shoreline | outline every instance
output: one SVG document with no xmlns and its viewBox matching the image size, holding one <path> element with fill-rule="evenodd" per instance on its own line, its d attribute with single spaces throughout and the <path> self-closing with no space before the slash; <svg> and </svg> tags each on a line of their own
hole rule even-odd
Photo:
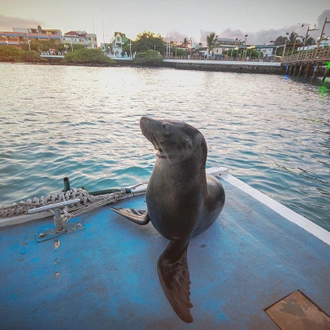
<svg viewBox="0 0 330 330">
<path fill-rule="evenodd" d="M 98 67 L 156 67 L 170 68 L 182 70 L 212 71 L 221 72 L 251 73 L 270 74 L 285 74 L 285 67 L 278 62 L 255 62 L 233 61 L 196 60 L 174 60 L 164 59 L 162 63 L 158 66 L 143 66 L 132 63 L 132 60 L 128 59 L 114 59 L 115 63 L 107 64 L 109 63 L 64 63 L 62 58 L 47 58 L 43 57 L 47 60 L 44 62 L 11 62 L 1 61 L 1 63 L 19 63 L 26 64 L 49 65 L 79 66 Z"/>
<path fill-rule="evenodd" d="M 287 66 L 279 62 L 264 62 L 242 61 L 199 60 L 171 59 L 164 59 L 160 65 L 156 66 L 151 65 L 143 66 L 132 63 L 132 60 L 128 59 L 113 59 L 116 63 L 67 63 L 63 62 L 63 58 L 56 57 L 48 58 L 43 57 L 47 60 L 46 61 L 36 62 L 22 62 L 0 61 L 0 63 L 23 64 L 50 65 L 75 66 L 98 67 L 129 67 L 170 68 L 181 70 L 206 71 L 217 72 L 230 72 L 237 73 L 260 74 L 264 74 L 289 75 Z M 325 78 L 330 76 L 330 70 L 327 70 L 325 68 L 320 68 L 318 77 L 323 76 Z"/>
</svg>

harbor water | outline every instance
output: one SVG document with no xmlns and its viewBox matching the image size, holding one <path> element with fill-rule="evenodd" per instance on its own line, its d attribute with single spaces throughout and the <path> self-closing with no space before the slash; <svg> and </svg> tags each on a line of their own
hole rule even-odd
<svg viewBox="0 0 330 330">
<path fill-rule="evenodd" d="M 153 118 L 181 120 L 193 125 L 203 133 L 208 145 L 207 167 L 224 166 L 235 176 L 330 231 L 330 98 L 329 85 L 314 84 L 277 75 L 248 74 L 193 71 L 159 68 L 78 67 L 0 63 L 0 206 L 31 198 L 49 195 L 63 189 L 63 177 L 68 176 L 72 187 L 84 187 L 91 191 L 133 185 L 147 180 L 152 171 L 155 160 L 155 151 L 149 141 L 140 133 L 139 122 L 141 116 L 149 116 Z"/>
</svg>

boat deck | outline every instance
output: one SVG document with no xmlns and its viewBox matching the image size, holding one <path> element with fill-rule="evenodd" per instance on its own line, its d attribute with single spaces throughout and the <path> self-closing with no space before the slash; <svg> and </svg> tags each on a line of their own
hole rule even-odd
<svg viewBox="0 0 330 330">
<path fill-rule="evenodd" d="M 237 181 L 220 179 L 226 191 L 226 204 L 218 220 L 205 232 L 191 241 L 188 250 L 188 261 L 191 283 L 191 295 L 193 323 L 187 324 L 180 320 L 168 302 L 157 276 L 157 260 L 168 243 L 151 225 L 139 226 L 112 212 L 109 207 L 104 207 L 75 219 L 84 224 L 84 229 L 63 235 L 55 239 L 37 243 L 34 234 L 44 227 L 53 227 L 52 219 L 35 221 L 0 229 L 0 250 L 1 279 L 0 294 L 0 329 L 187 329 L 280 329 L 265 310 L 293 292 L 299 290 L 324 312 L 330 316 L 330 289 L 329 285 L 330 271 L 330 233 L 321 230 L 322 240 L 279 214 L 232 183 Z M 145 195 L 118 202 L 115 207 L 145 208 Z M 326 316 L 319 323 L 310 323 L 310 330 L 314 324 L 319 329 L 329 329 Z"/>
</svg>

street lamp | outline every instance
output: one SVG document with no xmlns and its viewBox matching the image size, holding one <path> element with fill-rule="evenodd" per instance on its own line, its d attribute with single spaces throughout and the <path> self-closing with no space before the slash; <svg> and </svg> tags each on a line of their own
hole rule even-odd
<svg viewBox="0 0 330 330">
<path fill-rule="evenodd" d="M 190 57 L 191 60 L 192 58 L 192 51 L 193 45 L 193 41 L 192 37 L 190 38 L 191 44 Z"/>
<path fill-rule="evenodd" d="M 247 33 L 245 36 L 245 42 L 244 55 L 244 61 L 246 58 L 246 43 L 248 35 Z"/>
<path fill-rule="evenodd" d="M 317 48 L 319 48 L 321 40 L 322 40 L 324 32 L 325 26 L 327 23 L 330 23 L 330 21 L 327 21 L 327 17 L 326 17 L 324 22 L 321 34 L 319 39 Z"/>
<path fill-rule="evenodd" d="M 30 41 L 28 37 L 28 33 L 26 33 L 27 40 L 29 49 L 30 52 L 31 50 Z"/>
<path fill-rule="evenodd" d="M 296 36 L 294 40 L 293 49 L 292 48 L 291 58 L 294 54 L 294 52 L 296 43 L 297 37 L 303 37 L 301 36 Z"/>
<path fill-rule="evenodd" d="M 129 44 L 130 48 L 130 59 L 132 59 L 132 50 L 131 45 L 132 47 L 131 39 Z"/>
<path fill-rule="evenodd" d="M 310 29 L 309 26 L 308 26 L 305 37 L 304 38 L 303 47 L 302 51 L 304 51 L 304 46 L 305 48 L 306 41 L 308 37 L 308 33 L 311 31 L 319 30 L 315 28 L 317 26 L 315 25 L 314 24 L 314 28 Z M 304 27 L 304 24 L 302 24 L 301 27 Z"/>
<path fill-rule="evenodd" d="M 241 39 L 236 38 L 235 40 L 236 40 L 238 44 L 236 56 L 236 61 L 237 59 L 237 58 L 239 51 L 241 43 Z M 235 49 L 236 51 L 236 48 Z"/>
<path fill-rule="evenodd" d="M 285 42 L 283 51 L 282 56 L 283 58 L 285 56 L 285 52 L 288 39 L 289 38 L 285 37 Z M 286 31 L 286 35 L 289 35 L 288 31 L 287 33 Z"/>
</svg>

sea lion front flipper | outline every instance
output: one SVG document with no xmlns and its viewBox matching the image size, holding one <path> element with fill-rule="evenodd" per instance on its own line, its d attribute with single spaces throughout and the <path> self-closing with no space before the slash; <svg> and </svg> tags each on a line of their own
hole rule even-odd
<svg viewBox="0 0 330 330">
<path fill-rule="evenodd" d="M 111 210 L 112 210 L 118 214 L 121 215 L 131 221 L 140 225 L 145 225 L 149 223 L 150 219 L 150 218 L 147 211 L 145 210 L 140 210 L 124 208 L 118 208 L 120 209 L 112 208 L 111 206 Z"/>
<path fill-rule="evenodd" d="M 171 241 L 165 250 L 159 258 L 157 266 L 159 278 L 164 291 L 168 299 L 174 310 L 181 319 L 190 324 L 193 320 L 189 309 L 193 307 L 190 301 L 190 279 L 187 261 L 187 250 L 189 242 L 184 245 L 182 241 Z"/>
</svg>

